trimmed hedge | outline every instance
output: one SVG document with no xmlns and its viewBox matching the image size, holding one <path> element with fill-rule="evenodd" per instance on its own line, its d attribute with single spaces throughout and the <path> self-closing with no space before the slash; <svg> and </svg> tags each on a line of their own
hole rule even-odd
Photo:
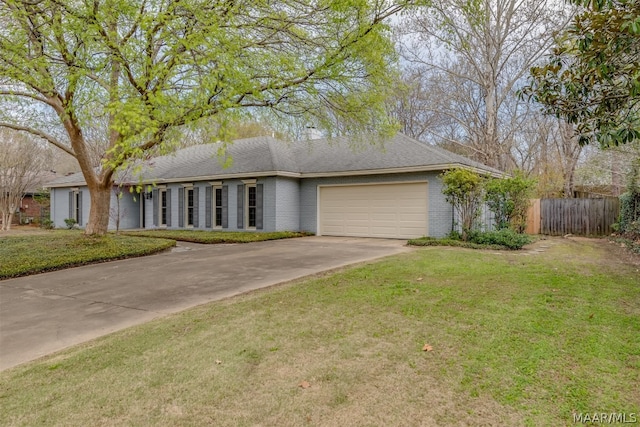
<svg viewBox="0 0 640 427">
<path fill-rule="evenodd" d="M 425 237 L 408 241 L 408 245 L 419 246 L 449 246 L 469 248 L 474 249 L 513 250 L 521 249 L 523 246 L 532 242 L 532 238 L 528 235 L 516 233 L 508 228 L 503 230 L 491 232 L 472 232 L 469 236 L 469 241 L 465 241 L 453 238 L 446 238 L 438 239 L 431 237 Z"/>
<path fill-rule="evenodd" d="M 525 234 L 520 234 L 510 229 L 503 229 L 498 231 L 478 232 L 470 233 L 470 237 L 469 241 L 482 245 L 498 245 L 506 247 L 513 250 L 520 249 L 527 244 L 532 243 L 532 238 Z"/>
<path fill-rule="evenodd" d="M 445 246 L 460 247 L 474 249 L 486 249 L 503 250 L 508 248 L 498 245 L 489 245 L 479 244 L 467 241 L 458 240 L 452 239 L 447 238 L 439 239 L 428 237 L 424 237 L 422 238 L 409 240 L 407 244 L 414 246 Z"/>
</svg>

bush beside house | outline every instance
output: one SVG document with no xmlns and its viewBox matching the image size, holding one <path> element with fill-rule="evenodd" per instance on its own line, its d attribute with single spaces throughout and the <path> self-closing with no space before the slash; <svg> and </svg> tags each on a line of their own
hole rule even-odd
<svg viewBox="0 0 640 427">
<path fill-rule="evenodd" d="M 500 178 L 486 178 L 472 171 L 455 168 L 444 172 L 441 176 L 443 183 L 442 191 L 448 202 L 452 204 L 460 223 L 461 232 L 454 231 L 445 239 L 424 238 L 411 240 L 409 244 L 422 246 L 439 245 L 465 246 L 473 248 L 518 249 L 531 242 L 531 238 L 523 233 L 526 227 L 527 213 L 530 203 L 530 198 L 535 186 L 535 180 L 526 178 L 522 173 L 516 172 L 512 177 Z M 477 220 L 483 205 L 493 214 L 493 230 L 481 230 Z"/>
</svg>

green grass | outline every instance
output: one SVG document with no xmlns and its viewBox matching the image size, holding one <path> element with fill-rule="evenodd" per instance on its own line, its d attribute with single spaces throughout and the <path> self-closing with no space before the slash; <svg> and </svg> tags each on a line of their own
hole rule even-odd
<svg viewBox="0 0 640 427">
<path fill-rule="evenodd" d="M 572 412 L 611 412 L 640 413 L 640 277 L 639 267 L 620 263 L 607 242 L 559 240 L 545 240 L 545 252 L 535 254 L 510 252 L 493 253 L 454 248 L 426 248 L 371 264 L 202 306 L 167 318 L 131 328 L 44 359 L 0 373 L 0 425 L 230 425 L 573 425 Z M 432 346 L 434 351 L 421 351 L 425 342 Z M 309 388 L 298 387 L 303 380 L 310 384 Z"/>
<path fill-rule="evenodd" d="M 300 237 L 311 235 L 307 233 L 282 231 L 284 232 L 240 232 L 218 231 L 192 230 L 146 230 L 142 231 L 132 231 L 122 232 L 122 234 L 131 236 L 164 238 L 182 241 L 207 244 L 234 243 L 244 243 Z"/>
<path fill-rule="evenodd" d="M 80 231 L 66 231 L 58 230 L 45 233 L 47 234 L 6 236 L 0 239 L 0 279 L 10 278 L 93 263 L 152 254 L 175 246 L 175 241 L 163 239 L 144 239 L 127 236 L 110 234 L 102 237 L 87 237 Z"/>
</svg>

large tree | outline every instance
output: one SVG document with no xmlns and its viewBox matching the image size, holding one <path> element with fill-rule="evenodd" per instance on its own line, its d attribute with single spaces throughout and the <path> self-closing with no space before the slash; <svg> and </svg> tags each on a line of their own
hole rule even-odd
<svg viewBox="0 0 640 427">
<path fill-rule="evenodd" d="M 451 147 L 457 145 L 459 151 L 491 166 L 506 169 L 513 166 L 512 150 L 517 130 L 521 128 L 529 107 L 519 100 L 516 92 L 532 65 L 536 63 L 552 44 L 554 31 L 561 29 L 569 20 L 571 9 L 554 0 L 433 0 L 431 6 L 416 12 L 409 24 L 404 24 L 403 55 L 413 68 L 421 68 L 423 77 L 429 80 L 432 94 L 429 104 L 433 113 L 441 118 L 430 129 L 434 142 L 443 142 Z"/>
<path fill-rule="evenodd" d="M 581 13 L 576 16 L 571 26 L 557 40 L 557 45 L 545 65 L 532 69 L 533 82 L 526 92 L 537 101 L 545 105 L 547 112 L 563 118 L 576 126 L 581 145 L 595 140 L 604 147 L 630 142 L 640 137 L 640 0 L 569 0 L 573 3 L 582 7 Z"/>
<path fill-rule="evenodd" d="M 204 119 L 215 119 L 221 126 L 246 114 L 274 119 L 285 117 L 340 132 L 391 131 L 392 126 L 385 113 L 385 101 L 394 86 L 394 49 L 384 20 L 409 6 L 413 0 L 384 1 L 338 0 L 236 0 L 0 0 L 0 126 L 39 136 L 76 158 L 91 193 L 91 208 L 86 234 L 103 234 L 107 231 L 111 190 L 116 172 L 136 160 L 169 150 L 178 130 Z M 91 146 L 103 143 L 98 168 L 92 161 Z"/>
</svg>

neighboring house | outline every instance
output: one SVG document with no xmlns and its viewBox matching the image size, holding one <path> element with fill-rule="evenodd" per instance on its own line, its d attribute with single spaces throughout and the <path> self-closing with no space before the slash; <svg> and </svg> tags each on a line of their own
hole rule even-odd
<svg viewBox="0 0 640 427">
<path fill-rule="evenodd" d="M 44 217 L 49 218 L 48 202 L 46 194 L 41 185 L 30 188 L 25 192 L 15 213 L 12 219 L 12 225 L 27 224 L 40 221 Z M 38 172 L 38 182 L 43 183 L 54 180 L 58 175 L 53 171 L 45 171 L 43 172 Z"/>
<path fill-rule="evenodd" d="M 288 143 L 269 137 L 259 137 L 235 141 L 226 149 L 231 164 L 224 168 L 225 161 L 215 156 L 219 147 L 216 143 L 194 146 L 151 160 L 141 178 L 146 190 L 138 196 L 124 191 L 120 203 L 120 228 L 151 228 L 223 230 L 304 231 L 320 235 L 407 238 L 422 236 L 444 236 L 450 232 L 454 223 L 452 206 L 445 201 L 439 176 L 443 171 L 455 167 L 461 167 L 496 176 L 501 172 L 463 157 L 399 134 L 381 144 L 355 144 L 345 138 L 309 140 Z M 51 189 L 51 216 L 56 226 L 63 227 L 65 218 L 75 218 L 81 227 L 86 225 L 90 203 L 88 190 L 81 175 L 76 174 L 52 182 L 48 185 Z"/>
<path fill-rule="evenodd" d="M 13 224 L 30 224 L 41 219 L 44 210 L 46 210 L 46 206 L 41 205 L 37 198 L 42 193 L 39 191 L 28 191 L 24 196 L 16 213 L 13 218 Z"/>
</svg>

